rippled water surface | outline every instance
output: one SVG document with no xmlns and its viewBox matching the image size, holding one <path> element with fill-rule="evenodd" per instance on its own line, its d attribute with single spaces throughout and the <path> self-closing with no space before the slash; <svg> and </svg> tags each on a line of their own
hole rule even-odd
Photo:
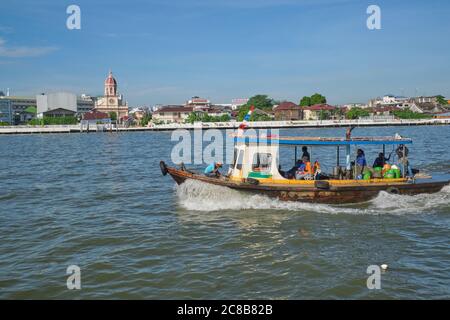
<svg viewBox="0 0 450 320">
<path fill-rule="evenodd" d="M 139 299 L 184 298 L 267 298 L 271 299 L 378 298 L 450 298 L 450 186 L 433 195 L 399 196 L 382 193 L 370 203 L 347 206 L 335 206 L 280 202 L 257 195 L 249 196 L 230 190 L 192 182 L 178 187 L 168 176 L 162 177 L 159 167 L 159 160 L 170 160 L 172 145 L 169 133 L 102 133 L 97 134 L 25 135 L 0 137 L 0 298 L 135 298 Z M 399 133 L 416 139 L 410 153 L 413 165 L 437 176 L 450 174 L 450 127 L 397 127 L 356 129 L 354 135 L 374 135 Z M 382 273 L 382 290 L 368 290 L 366 286 L 366 269 L 370 264 L 389 264 L 387 272 Z M 82 290 L 69 291 L 66 286 L 66 267 L 73 264 L 81 268 Z M 344 135 L 344 129 L 294 129 L 283 133 L 296 135 Z M 312 155 L 330 169 L 335 156 L 334 151 L 317 148 Z M 283 153 L 285 166 L 289 166 L 292 156 L 289 150 Z M 371 162 L 377 150 L 367 149 L 366 154 Z"/>
</svg>

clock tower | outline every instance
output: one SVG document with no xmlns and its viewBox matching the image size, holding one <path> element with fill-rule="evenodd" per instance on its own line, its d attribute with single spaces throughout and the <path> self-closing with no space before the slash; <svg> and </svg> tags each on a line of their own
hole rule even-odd
<svg viewBox="0 0 450 320">
<path fill-rule="evenodd" d="M 113 76 L 111 70 L 106 80 L 105 81 L 105 91 L 104 95 L 107 96 L 116 96 L 117 94 L 117 82 Z"/>
<path fill-rule="evenodd" d="M 99 97 L 96 103 L 95 109 L 100 112 L 110 113 L 112 112 L 116 113 L 118 121 L 119 120 L 124 117 L 128 116 L 128 107 L 127 103 L 123 101 L 123 97 L 118 94 L 117 87 L 117 82 L 113 75 L 111 71 L 110 71 L 104 83 L 104 97 Z"/>
</svg>

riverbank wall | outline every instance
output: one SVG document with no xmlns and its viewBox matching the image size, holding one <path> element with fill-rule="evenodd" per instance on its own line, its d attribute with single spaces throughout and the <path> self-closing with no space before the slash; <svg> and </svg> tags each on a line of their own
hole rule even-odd
<svg viewBox="0 0 450 320">
<path fill-rule="evenodd" d="M 146 127 L 117 127 L 109 125 L 102 125 L 92 126 L 88 129 L 79 125 L 59 125 L 37 126 L 6 126 L 0 127 L 0 134 L 38 134 L 61 133 L 77 133 L 100 132 L 122 132 L 145 131 L 171 131 L 179 129 L 193 130 L 196 129 L 237 129 L 241 122 L 216 122 L 218 123 L 170 124 L 165 124 Z M 431 125 L 450 125 L 450 118 L 442 119 L 397 120 L 335 120 L 309 121 L 274 121 L 248 122 L 249 128 L 260 129 L 266 129 L 275 128 L 279 129 L 296 128 L 315 128 L 338 127 L 346 127 L 353 126 L 360 127 L 393 126 L 408 126 Z"/>
</svg>

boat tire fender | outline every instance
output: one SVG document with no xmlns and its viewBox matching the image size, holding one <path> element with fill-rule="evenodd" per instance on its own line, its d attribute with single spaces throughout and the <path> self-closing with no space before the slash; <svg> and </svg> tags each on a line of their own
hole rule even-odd
<svg viewBox="0 0 450 320">
<path fill-rule="evenodd" d="M 390 194 L 394 194 L 396 195 L 400 194 L 400 192 L 398 188 L 394 187 L 390 187 L 386 189 L 386 192 Z"/>
<path fill-rule="evenodd" d="M 252 185 L 259 185 L 259 180 L 252 178 L 248 178 L 247 177 L 246 182 Z"/>
<path fill-rule="evenodd" d="M 330 185 L 328 181 L 321 180 L 317 180 L 314 182 L 315 188 L 324 190 L 328 190 L 330 189 Z"/>
<path fill-rule="evenodd" d="M 164 161 L 160 161 L 160 168 L 163 176 L 166 176 L 168 172 L 167 167 Z"/>
</svg>

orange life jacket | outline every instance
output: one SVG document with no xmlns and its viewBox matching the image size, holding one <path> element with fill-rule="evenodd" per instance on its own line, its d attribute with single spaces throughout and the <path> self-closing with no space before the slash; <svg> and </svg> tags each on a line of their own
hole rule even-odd
<svg viewBox="0 0 450 320">
<path fill-rule="evenodd" d="M 305 163 L 305 167 L 304 172 L 310 174 L 314 173 L 313 172 L 312 170 L 310 161 L 308 161 Z"/>
<path fill-rule="evenodd" d="M 317 161 L 315 161 L 313 171 L 314 169 L 314 172 L 320 171 L 321 167 L 320 168 L 320 163 Z"/>
</svg>

